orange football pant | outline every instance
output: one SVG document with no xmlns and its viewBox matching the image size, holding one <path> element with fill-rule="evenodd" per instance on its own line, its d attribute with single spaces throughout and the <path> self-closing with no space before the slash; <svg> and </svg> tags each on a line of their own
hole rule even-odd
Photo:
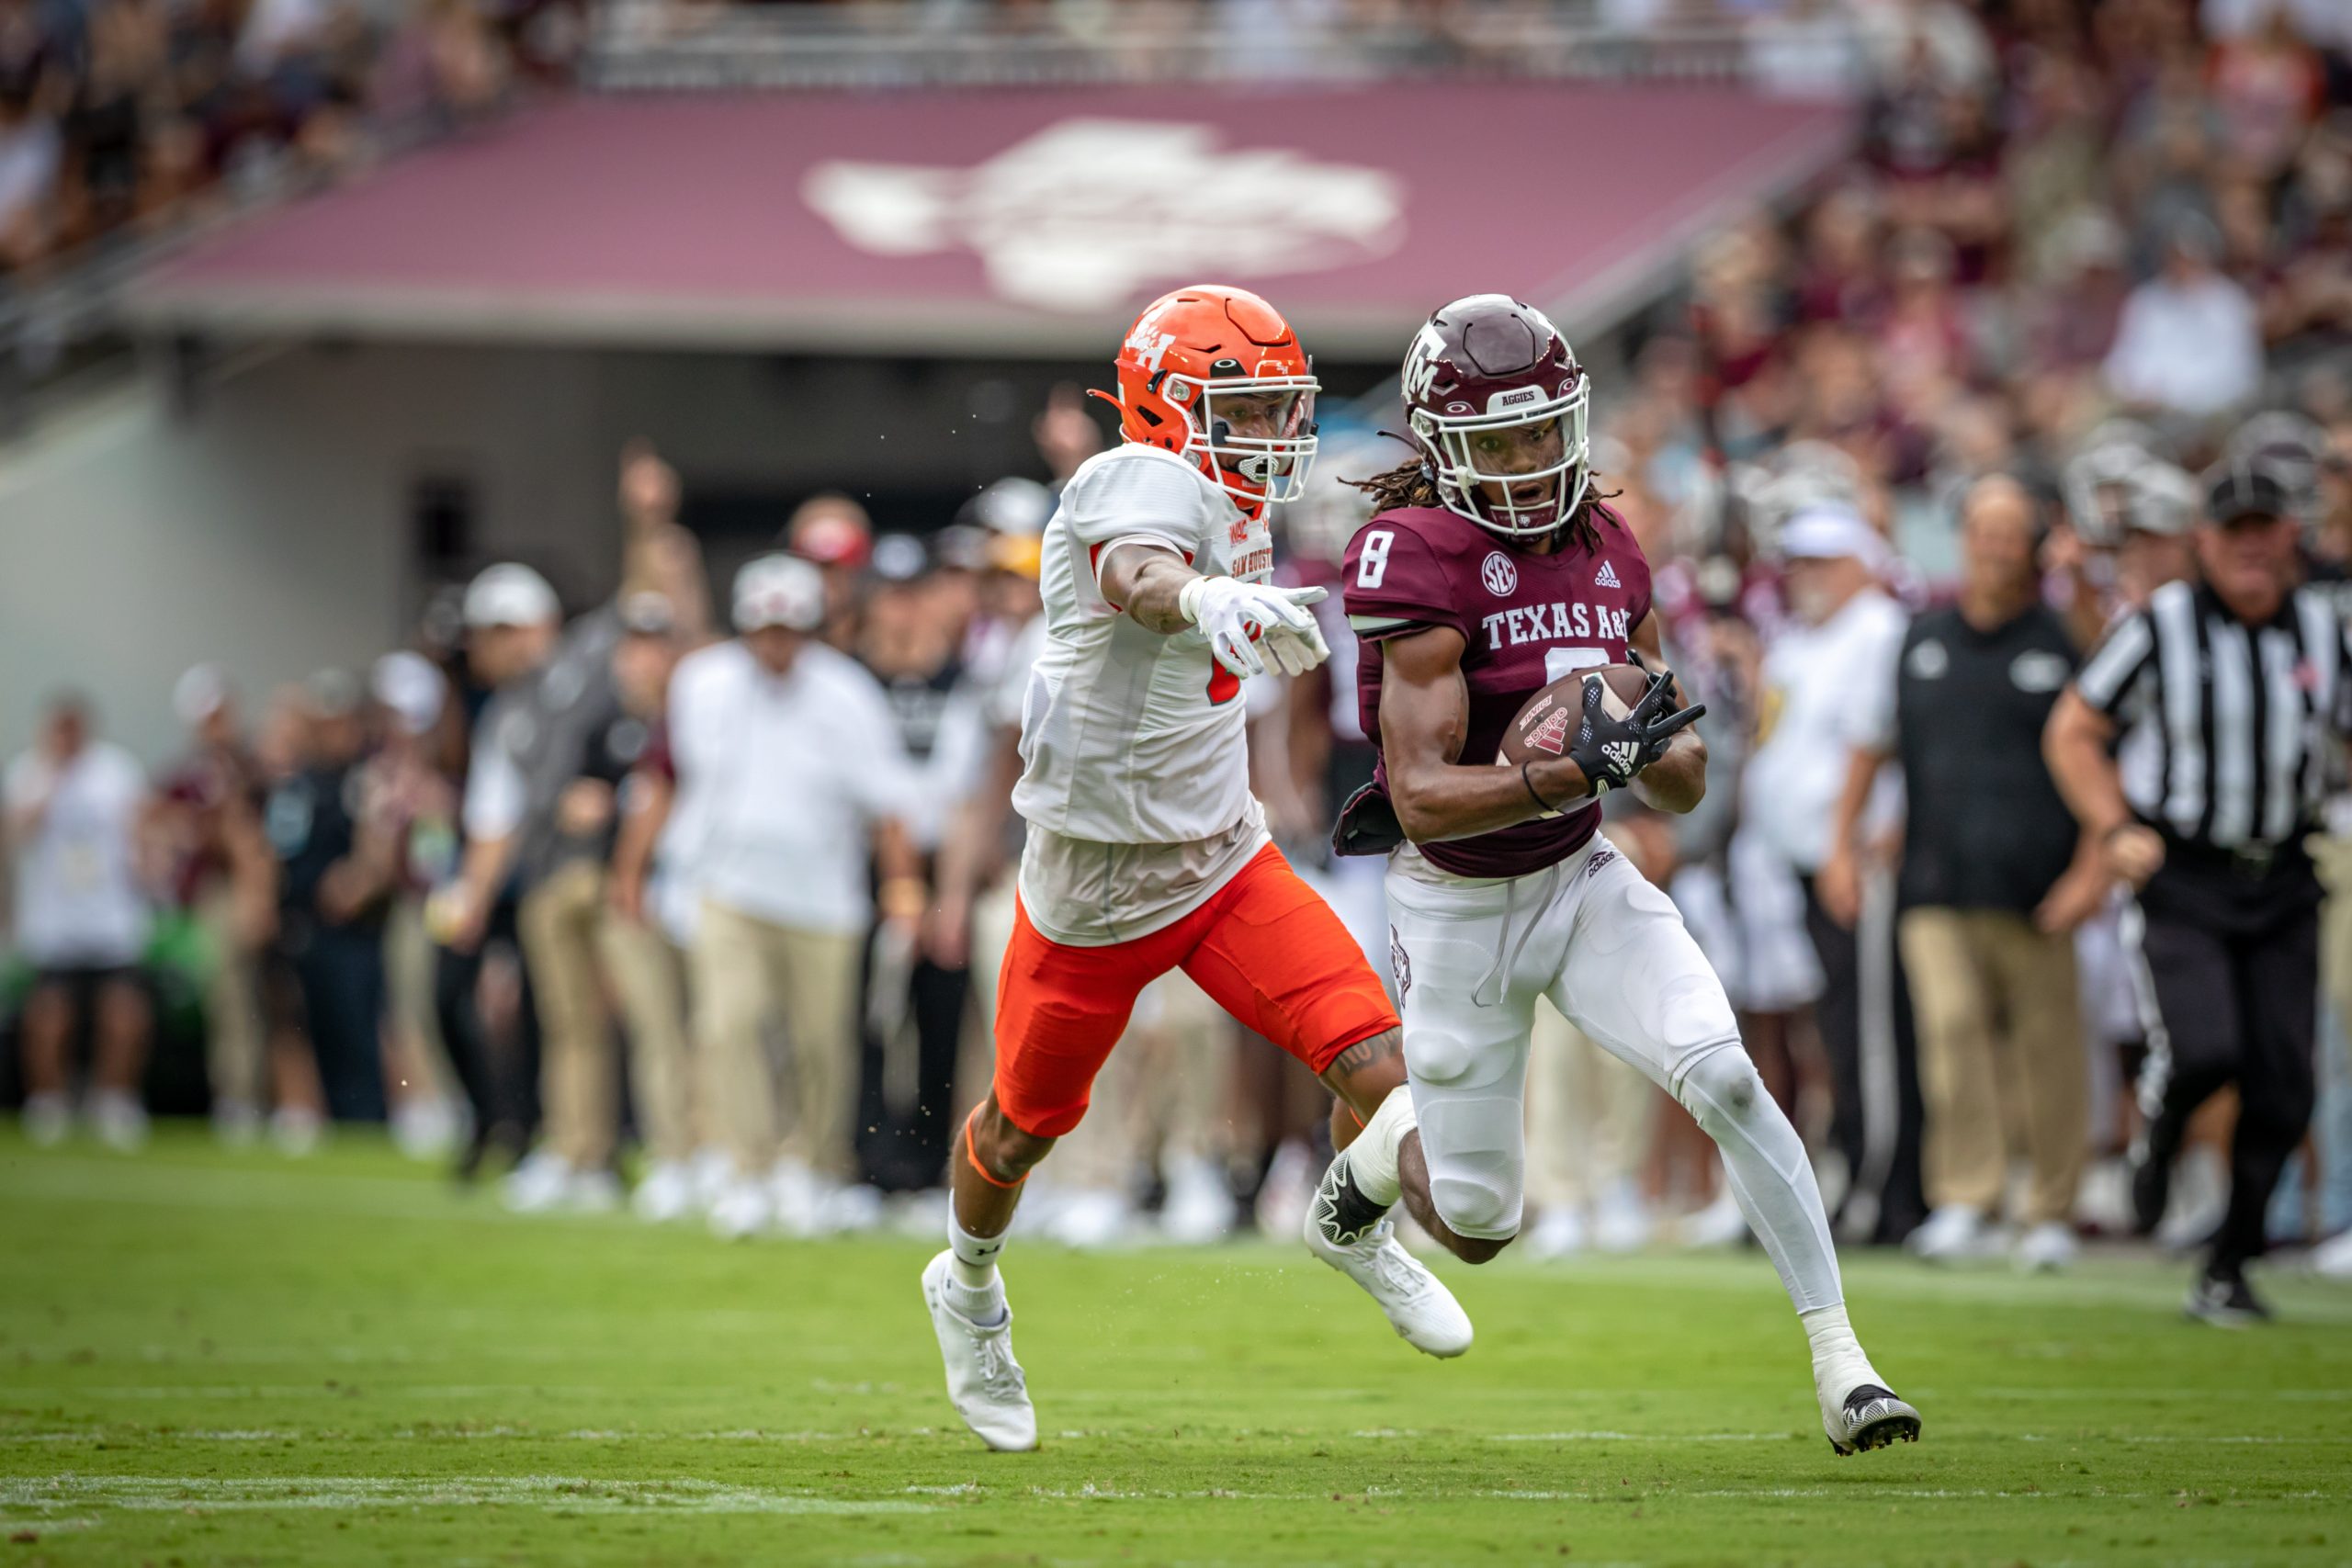
<svg viewBox="0 0 2352 1568">
<path fill-rule="evenodd" d="M 1356 942 L 1324 901 L 1300 880 L 1276 848 L 1269 843 L 1200 908 L 1164 929 L 1124 943 L 1085 947 L 1057 944 L 1038 932 L 1020 907 L 1000 976 L 994 1085 L 999 1106 L 1016 1127 L 1035 1136 L 1060 1138 L 1078 1126 L 1088 1106 L 1092 1081 L 1123 1032 L 1141 988 L 1164 973 L 1180 967 L 1232 1017 L 1320 1073 L 1347 1047 L 1400 1025 L 1396 1014 Z"/>
</svg>

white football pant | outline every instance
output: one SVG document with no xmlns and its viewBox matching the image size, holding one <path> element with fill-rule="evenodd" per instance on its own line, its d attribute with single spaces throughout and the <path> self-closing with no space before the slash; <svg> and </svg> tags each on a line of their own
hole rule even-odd
<svg viewBox="0 0 2352 1568">
<path fill-rule="evenodd" d="M 1839 1303 L 1843 1295 L 1826 1214 L 1801 1139 L 1764 1088 L 1741 1043 L 1726 993 L 1668 897 L 1599 836 L 1559 864 L 1520 878 L 1470 881 L 1432 873 L 1409 848 L 1394 857 L 1386 883 L 1408 1072 L 1434 1207 L 1449 1227 L 1463 1236 L 1503 1240 L 1521 1227 L 1524 1178 L 1524 1091 L 1534 1003 L 1542 995 L 1601 1048 L 1641 1071 L 1679 1100 L 1719 1145 L 1735 1195 L 1801 1313 Z"/>
</svg>

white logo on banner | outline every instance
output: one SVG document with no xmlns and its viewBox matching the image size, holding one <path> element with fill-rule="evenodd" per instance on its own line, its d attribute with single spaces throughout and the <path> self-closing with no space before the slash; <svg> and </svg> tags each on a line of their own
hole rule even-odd
<svg viewBox="0 0 2352 1568">
<path fill-rule="evenodd" d="M 1400 182 L 1381 169 L 1322 163 L 1287 150 L 1224 148 L 1216 126 L 1075 118 L 1051 127 L 972 167 L 954 168 L 837 161 L 813 164 L 803 180 L 802 196 L 850 244 L 874 254 L 914 255 L 967 248 L 981 256 L 991 287 L 1008 299 L 1075 311 L 1121 304 L 1149 283 L 1204 273 L 1236 277 L 1317 270 L 1368 260 L 1394 250 L 1404 234 Z"/>
</svg>

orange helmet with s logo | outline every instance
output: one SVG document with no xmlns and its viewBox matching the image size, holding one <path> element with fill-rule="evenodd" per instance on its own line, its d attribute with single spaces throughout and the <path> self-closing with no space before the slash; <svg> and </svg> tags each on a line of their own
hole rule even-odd
<svg viewBox="0 0 2352 1568">
<path fill-rule="evenodd" d="M 1140 313 L 1115 359 L 1119 394 L 1094 393 L 1120 408 L 1123 440 L 1161 447 L 1194 462 L 1250 518 L 1259 516 L 1268 503 L 1295 500 L 1301 492 L 1317 445 L 1313 403 L 1317 386 L 1307 356 L 1284 318 L 1259 295 L 1238 288 L 1209 285 L 1180 288 L 1162 297 Z"/>
</svg>

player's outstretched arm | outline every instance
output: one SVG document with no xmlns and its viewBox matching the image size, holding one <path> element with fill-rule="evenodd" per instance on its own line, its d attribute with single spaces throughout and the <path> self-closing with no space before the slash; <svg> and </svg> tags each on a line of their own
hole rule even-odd
<svg viewBox="0 0 2352 1568">
<path fill-rule="evenodd" d="M 1114 543 L 1101 564 L 1099 581 L 1103 598 L 1147 629 L 1167 636 L 1197 625 L 1207 637 L 1216 660 L 1238 679 L 1263 673 L 1270 664 L 1283 675 L 1303 674 L 1329 656 L 1320 628 L 1306 607 L 1327 596 L 1323 588 L 1288 589 L 1197 573 L 1172 547 L 1139 541 Z"/>
<path fill-rule="evenodd" d="M 1184 585 L 1198 576 L 1175 550 L 1130 542 L 1113 547 L 1101 566 L 1100 581 L 1103 597 L 1145 628 L 1166 636 L 1182 630 L 1191 624 L 1181 613 L 1180 599 Z"/>
<path fill-rule="evenodd" d="M 1635 778 L 1632 786 L 1637 797 L 1654 809 L 1681 815 L 1695 809 L 1705 795 L 1707 750 L 1694 725 L 1678 731 L 1657 760 L 1648 764 Z M 1633 629 L 1628 642 L 1653 671 L 1666 668 L 1656 615 L 1649 614 Z M 1689 699 L 1676 681 L 1671 706 L 1685 706 Z"/>
<path fill-rule="evenodd" d="M 1384 669 L 1380 709 L 1381 739 L 1392 804 L 1408 838 L 1416 843 L 1461 839 L 1507 828 L 1589 795 L 1591 784 L 1577 763 L 1566 757 L 1532 762 L 1524 769 L 1459 765 L 1458 759 L 1468 730 L 1468 694 L 1461 665 L 1465 638 L 1451 627 L 1431 626 L 1389 637 L 1381 644 Z"/>
</svg>

